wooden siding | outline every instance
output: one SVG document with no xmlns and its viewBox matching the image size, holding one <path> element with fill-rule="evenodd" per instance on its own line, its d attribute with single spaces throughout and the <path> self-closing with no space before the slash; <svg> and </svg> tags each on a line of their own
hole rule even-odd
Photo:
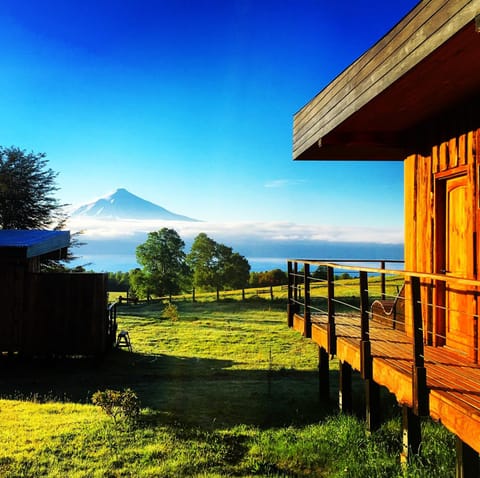
<svg viewBox="0 0 480 478">
<path fill-rule="evenodd" d="M 431 142 L 429 153 L 410 155 L 404 162 L 405 220 L 405 270 L 427 273 L 444 273 L 445 267 L 445 219 L 444 190 L 447 180 L 460 176 L 465 177 L 467 193 L 467 206 L 454 213 L 462 215 L 467 237 L 466 246 L 459 245 L 466 258 L 467 267 L 465 278 L 478 279 L 479 258 L 477 253 L 478 245 L 479 202 L 478 191 L 478 169 L 480 165 L 478 150 L 480 130 L 476 121 L 476 107 L 462 111 L 462 116 L 457 112 L 448 112 L 447 119 L 441 118 L 428 124 L 428 130 L 424 128 L 418 130 L 417 134 L 424 144 Z M 425 336 L 427 342 L 443 346 L 441 337 L 446 333 L 438 325 L 438 311 L 435 307 L 444 307 L 442 285 L 426 278 L 423 282 L 422 298 Z M 470 314 L 469 321 L 477 315 L 476 297 L 473 288 L 464 287 L 465 310 Z M 472 342 L 470 353 L 472 359 L 478 359 L 477 345 Z M 411 313 L 406 310 L 406 328 L 410 331 Z M 426 150 L 427 146 L 421 145 L 418 150 Z M 409 295 L 409 282 L 406 286 Z"/>
<path fill-rule="evenodd" d="M 24 266 L 4 265 L 1 272 L 0 291 L 3 312 L 0 318 L 0 352 L 17 353 L 28 356 L 73 356 L 77 355 L 90 356 L 103 354 L 109 346 L 107 334 L 107 309 L 106 278 L 105 274 L 41 273 L 28 273 Z"/>
<path fill-rule="evenodd" d="M 26 270 L 24 266 L 13 263 L 2 264 L 1 271 L 1 276 L 7 279 L 0 281 L 0 301 L 2 309 L 0 317 L 0 352 L 11 352 L 18 351 L 21 343 L 21 329 L 25 308 L 25 288 L 24 290 Z"/>
<path fill-rule="evenodd" d="M 396 135 L 409 128 L 419 117 L 434 113 L 440 109 L 455 103 L 461 96 L 473 92 L 478 85 L 479 76 L 475 58 L 478 54 L 478 40 L 473 20 L 480 12 L 480 0 L 431 0 L 421 2 L 383 38 L 341 74 L 294 116 L 293 159 L 316 159 L 306 151 L 313 147 L 315 154 L 322 155 L 323 142 L 327 146 L 329 135 L 336 129 L 344 135 L 350 131 L 356 134 L 370 132 L 374 133 L 371 138 L 350 138 L 357 146 L 351 152 L 341 149 L 350 140 L 343 136 L 338 147 L 340 152 L 336 155 L 335 151 L 324 153 L 332 157 L 323 159 L 348 159 L 355 159 L 368 159 L 368 148 L 364 148 L 364 154 L 359 146 L 378 141 L 379 153 L 385 159 L 404 159 L 405 146 Z M 360 110 L 364 110 L 361 122 L 357 121 L 352 129 L 345 126 Z M 463 36 L 447 42 L 467 28 Z M 438 96 L 432 98 L 432 91 L 443 92 Z M 381 97 L 388 89 L 387 100 Z M 376 105 L 370 109 L 365 107 L 370 103 Z M 372 147 L 372 160 L 376 150 Z M 389 158 L 388 145 L 392 151 Z M 322 148 L 317 147 L 322 141 Z"/>
</svg>

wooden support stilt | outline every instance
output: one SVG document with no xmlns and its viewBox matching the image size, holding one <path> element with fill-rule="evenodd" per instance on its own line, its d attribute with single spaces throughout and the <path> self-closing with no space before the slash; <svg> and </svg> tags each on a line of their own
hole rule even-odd
<svg viewBox="0 0 480 478">
<path fill-rule="evenodd" d="M 365 395 L 366 417 L 366 422 L 367 430 L 371 432 L 375 431 L 380 427 L 382 418 L 382 413 L 380 395 L 380 386 L 376 382 L 371 379 L 364 380 L 365 384 Z"/>
<path fill-rule="evenodd" d="M 319 359 L 318 363 L 319 377 L 319 398 L 321 402 L 325 403 L 329 403 L 330 397 L 329 356 L 328 352 L 322 347 L 318 347 Z"/>
<path fill-rule="evenodd" d="M 352 394 L 352 369 L 351 365 L 346 362 L 340 361 L 339 366 L 339 409 L 343 412 L 348 413 L 352 413 L 353 409 Z"/>
<path fill-rule="evenodd" d="M 465 443 L 457 436 L 456 439 L 456 478 L 478 478 L 480 475 L 479 458 L 479 454 L 475 450 Z"/>
<path fill-rule="evenodd" d="M 406 463 L 410 460 L 412 455 L 418 454 L 421 441 L 421 427 L 420 418 L 410 407 L 404 406 L 402 408 L 402 439 L 403 449 L 401 455 L 401 462 Z"/>
</svg>

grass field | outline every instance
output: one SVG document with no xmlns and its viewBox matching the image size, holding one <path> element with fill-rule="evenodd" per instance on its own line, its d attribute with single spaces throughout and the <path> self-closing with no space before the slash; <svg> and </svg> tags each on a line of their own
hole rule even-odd
<svg viewBox="0 0 480 478">
<path fill-rule="evenodd" d="M 378 432 L 368 435 L 358 417 L 338 416 L 334 408 L 318 402 L 317 347 L 286 327 L 285 304 L 281 301 L 252 300 L 242 301 L 230 299 L 219 302 L 179 302 L 179 320 L 173 321 L 162 318 L 162 304 L 120 307 L 119 327 L 129 331 L 134 351 L 115 350 L 102 361 L 66 361 L 31 363 L 3 362 L 0 377 L 0 477 L 221 477 L 225 476 L 406 477 L 454 476 L 454 446 L 452 436 L 441 427 L 428 421 L 424 423 L 425 437 L 421 455 L 408 468 L 401 468 L 398 458 L 401 446 L 400 422 L 391 400 L 386 402 L 389 418 Z M 132 425 L 122 421 L 116 423 L 90 402 L 93 392 L 107 388 L 120 390 L 132 388 L 140 399 L 142 408 L 139 423 Z"/>
</svg>

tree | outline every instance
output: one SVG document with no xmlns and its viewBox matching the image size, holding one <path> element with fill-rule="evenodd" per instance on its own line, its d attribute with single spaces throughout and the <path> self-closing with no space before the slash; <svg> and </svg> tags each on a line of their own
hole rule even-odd
<svg viewBox="0 0 480 478">
<path fill-rule="evenodd" d="M 140 245 L 136 249 L 136 255 L 138 263 L 143 266 L 144 281 L 148 283 L 148 289 L 159 296 L 176 294 L 180 292 L 186 275 L 188 275 L 188 267 L 186 263 L 186 255 L 184 251 L 185 244 L 176 231 L 168 228 L 163 228 L 159 231 L 149 233 L 146 242 Z"/>
<path fill-rule="evenodd" d="M 200 233 L 194 240 L 190 252 L 187 257 L 188 264 L 193 272 L 193 282 L 194 286 L 207 290 L 214 290 L 218 291 L 223 288 L 244 288 L 248 283 L 250 270 L 250 266 L 246 258 L 235 252 L 230 247 L 216 242 L 204 233 Z"/>
<path fill-rule="evenodd" d="M 328 277 L 328 273 L 327 266 L 323 265 L 321 265 L 317 267 L 317 269 L 313 272 L 312 277 L 313 277 L 322 281 L 326 281 Z"/>
<path fill-rule="evenodd" d="M 149 277 L 144 271 L 139 268 L 130 271 L 129 274 L 130 287 L 129 291 L 133 294 L 134 297 L 140 298 L 144 297 L 149 301 L 151 295 L 154 291 L 153 285 L 152 285 Z"/>
<path fill-rule="evenodd" d="M 287 284 L 288 280 L 287 273 L 278 268 L 267 271 L 261 272 L 254 272 L 250 273 L 249 283 L 251 287 L 255 287 L 274 286 Z"/>
<path fill-rule="evenodd" d="M 130 278 L 128 272 L 116 271 L 118 272 L 108 272 L 107 284 L 108 290 L 113 291 L 124 292 L 128 292 L 130 288 Z"/>
<path fill-rule="evenodd" d="M 6 148 L 0 147 L 0 228 L 11 229 L 61 228 L 66 220 L 66 216 L 63 210 L 64 205 L 60 204 L 53 194 L 59 189 L 55 183 L 57 175 L 53 170 L 47 167 L 48 162 L 44 153 L 30 153 L 15 147 Z"/>
</svg>

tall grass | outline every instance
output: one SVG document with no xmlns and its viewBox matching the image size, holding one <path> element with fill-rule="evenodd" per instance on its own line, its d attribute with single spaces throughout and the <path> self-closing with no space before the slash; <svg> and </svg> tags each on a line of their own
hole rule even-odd
<svg viewBox="0 0 480 478">
<path fill-rule="evenodd" d="M 134 351 L 115 350 L 101 362 L 75 361 L 4 364 L 0 377 L 0 442 L 0 477 L 220 477 L 229 476 L 408 477 L 454 476 L 452 436 L 440 426 L 428 421 L 424 423 L 425 438 L 420 456 L 404 469 L 400 465 L 400 420 L 395 414 L 375 433 L 367 434 L 361 419 L 336 413 L 335 408 L 326 406 L 318 400 L 317 347 L 286 327 L 284 305 L 258 300 L 254 301 L 223 301 L 219 303 L 178 302 L 179 320 L 172 321 L 162 317 L 163 304 L 126 306 L 121 309 L 120 327 L 129 331 Z M 121 390 L 132 388 L 141 400 L 142 408 L 139 422 L 135 425 L 125 422 L 116 423 L 90 403 L 93 392 L 109 388 Z"/>
</svg>

